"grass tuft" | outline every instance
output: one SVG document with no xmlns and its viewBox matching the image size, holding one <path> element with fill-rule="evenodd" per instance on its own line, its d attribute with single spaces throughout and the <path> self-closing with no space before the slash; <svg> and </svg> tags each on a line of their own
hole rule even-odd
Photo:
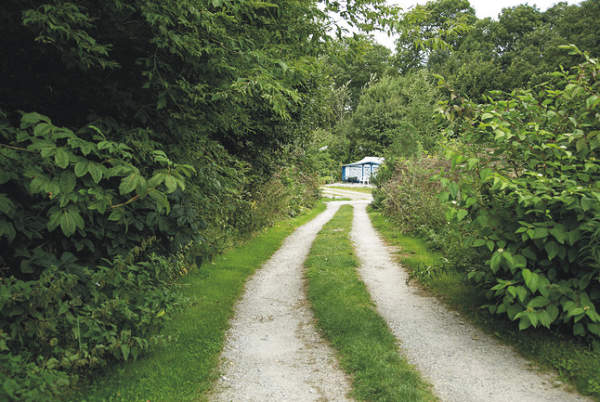
<svg viewBox="0 0 600 402">
<path fill-rule="evenodd" d="M 219 359 L 224 343 L 224 335 L 233 314 L 234 305 L 241 293 L 246 279 L 269 258 L 281 245 L 285 238 L 299 226 L 309 221 L 325 209 L 325 203 L 319 203 L 317 207 L 308 213 L 276 224 L 243 245 L 229 251 L 218 257 L 211 263 L 205 263 L 179 282 L 183 295 L 192 299 L 191 304 L 183 311 L 172 317 L 160 335 L 173 340 L 156 348 L 152 353 L 137 361 L 112 367 L 110 372 L 98 378 L 81 390 L 75 400 L 92 401 L 175 401 L 205 400 L 216 378 Z"/>
<path fill-rule="evenodd" d="M 377 313 L 364 284 L 359 278 L 356 269 L 358 265 L 349 236 L 352 223 L 352 205 L 341 206 L 339 211 L 317 236 L 310 253 L 305 263 L 308 282 L 308 296 L 318 321 L 318 327 L 338 352 L 342 368 L 353 377 L 353 397 L 359 400 L 380 401 L 431 401 L 436 399 L 431 392 L 429 385 L 421 379 L 420 374 L 400 354 L 396 340 L 384 321 Z"/>
<path fill-rule="evenodd" d="M 441 300 L 450 308 L 459 312 L 470 321 L 487 333 L 494 336 L 504 343 L 515 348 L 522 356 L 536 363 L 543 369 L 556 371 L 562 381 L 571 384 L 580 392 L 600 401 L 600 344 L 588 344 L 568 334 L 557 331 L 549 331 L 542 328 L 519 331 L 516 323 L 508 321 L 504 318 L 489 313 L 479 307 L 488 302 L 482 291 L 466 281 L 465 275 L 446 267 L 440 254 L 429 250 L 424 240 L 400 234 L 399 229 L 379 212 L 369 207 L 369 215 L 374 226 L 388 244 L 398 247 L 399 251 L 396 256 L 399 262 L 409 269 L 411 278 L 415 278 L 432 293 Z M 424 267 L 429 267 L 429 275 L 424 274 Z"/>
</svg>

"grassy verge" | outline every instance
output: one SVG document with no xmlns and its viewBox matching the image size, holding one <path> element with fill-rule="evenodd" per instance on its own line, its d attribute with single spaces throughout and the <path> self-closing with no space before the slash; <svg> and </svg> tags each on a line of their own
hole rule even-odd
<svg viewBox="0 0 600 402">
<path fill-rule="evenodd" d="M 345 371 L 353 377 L 353 395 L 356 399 L 374 401 L 428 401 L 435 400 L 428 385 L 421 379 L 419 374 L 399 353 L 395 338 L 384 321 L 377 313 L 366 289 L 355 270 L 358 265 L 349 236 L 352 223 L 352 207 L 348 205 L 341 207 L 339 211 L 317 236 L 305 265 L 308 282 L 308 296 L 318 321 L 318 326 L 338 351 L 341 364 Z"/>
<path fill-rule="evenodd" d="M 482 292 L 465 281 L 463 274 L 450 270 L 442 270 L 441 255 L 430 251 L 422 240 L 399 234 L 399 230 L 380 213 L 369 208 L 369 215 L 374 226 L 389 244 L 400 248 L 397 257 L 400 263 L 409 268 L 411 277 L 415 278 L 430 291 L 453 309 L 460 312 L 473 323 L 502 342 L 512 346 L 524 357 L 536 363 L 543 369 L 552 369 L 557 371 L 561 380 L 572 385 L 583 394 L 589 395 L 600 401 L 600 343 L 595 346 L 584 343 L 568 334 L 540 329 L 529 329 L 525 331 L 519 331 L 516 324 L 479 308 L 486 300 Z"/>
<path fill-rule="evenodd" d="M 370 187 L 353 187 L 347 186 L 349 187 L 341 186 L 327 186 L 327 188 L 334 189 L 350 191 L 365 193 L 371 194 L 372 192 L 372 188 Z"/>
<path fill-rule="evenodd" d="M 76 400 L 99 401 L 178 401 L 203 400 L 216 377 L 219 358 L 223 345 L 224 335 L 233 312 L 233 305 L 241 294 L 245 280 L 280 247 L 284 239 L 299 226 L 309 221 L 325 209 L 325 203 L 319 203 L 317 207 L 304 215 L 278 223 L 243 245 L 227 252 L 189 274 L 179 284 L 185 296 L 192 298 L 192 303 L 185 310 L 172 317 L 161 334 L 173 340 L 140 360 L 115 367 L 109 374 L 96 380 L 79 394 Z"/>
</svg>

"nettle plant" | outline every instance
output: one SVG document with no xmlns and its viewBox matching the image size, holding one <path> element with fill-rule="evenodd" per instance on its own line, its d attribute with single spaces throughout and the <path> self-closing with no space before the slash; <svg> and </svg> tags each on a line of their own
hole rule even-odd
<svg viewBox="0 0 600 402">
<path fill-rule="evenodd" d="M 452 219 L 470 221 L 477 238 L 471 239 L 472 245 L 488 255 L 488 263 L 472 271 L 469 277 L 489 288 L 489 297 L 495 302 L 487 306 L 492 313 L 505 314 L 512 320 L 518 320 L 520 330 L 532 327 L 568 326 L 578 336 L 600 336 L 600 183 L 600 69 L 598 63 L 574 47 L 568 47 L 572 53 L 586 60 L 570 72 L 561 71 L 554 73 L 552 82 L 537 90 L 516 90 L 510 94 L 492 93 L 486 104 L 452 108 L 469 117 L 464 125 L 463 144 L 449 153 L 454 167 L 460 175 L 458 182 L 443 178 L 447 191 L 442 195 L 454 205 L 447 217 Z"/>
</svg>

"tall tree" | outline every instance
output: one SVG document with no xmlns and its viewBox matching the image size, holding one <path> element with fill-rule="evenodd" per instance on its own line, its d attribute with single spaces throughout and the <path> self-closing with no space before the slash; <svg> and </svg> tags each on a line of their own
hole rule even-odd
<svg viewBox="0 0 600 402">
<path fill-rule="evenodd" d="M 383 156 L 390 152 L 398 156 L 409 156 L 415 154 L 420 147 L 426 150 L 431 150 L 437 145 L 439 132 L 438 123 L 433 119 L 434 110 L 439 99 L 440 95 L 429 74 L 423 70 L 398 77 L 385 77 L 379 81 L 372 84 L 364 91 L 356 111 L 352 116 L 348 129 L 348 135 L 350 143 L 350 158 L 354 159 L 366 156 Z"/>
<path fill-rule="evenodd" d="M 347 85 L 351 95 L 351 101 L 350 106 L 352 110 L 356 109 L 362 90 L 367 86 L 370 81 L 379 79 L 390 71 L 390 63 L 391 51 L 386 47 L 376 43 L 372 36 L 358 35 L 359 34 L 336 41 L 332 41 L 328 49 L 327 61 L 330 66 L 330 72 L 338 88 Z"/>
</svg>

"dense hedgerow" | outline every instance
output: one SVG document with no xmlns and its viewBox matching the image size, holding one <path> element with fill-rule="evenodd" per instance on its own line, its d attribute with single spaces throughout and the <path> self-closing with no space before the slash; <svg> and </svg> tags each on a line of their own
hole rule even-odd
<svg viewBox="0 0 600 402">
<path fill-rule="evenodd" d="M 54 126 L 47 116 L 32 113 L 24 114 L 18 127 L 13 127 L 5 117 L 0 119 L 0 234 L 0 351 L 2 386 L 0 393 L 3 399 L 44 400 L 77 379 L 75 374 L 102 365 L 112 359 L 126 360 L 135 358 L 149 347 L 152 332 L 159 327 L 163 316 L 175 306 L 175 297 L 166 285 L 178 276 L 178 264 L 156 254 L 168 255 L 169 245 L 176 240 L 191 242 L 199 228 L 179 222 L 183 213 L 171 211 L 182 206 L 175 196 L 185 190 L 185 181 L 196 172 L 192 166 L 173 163 L 162 150 L 153 150 L 153 164 L 147 163 L 142 171 L 135 162 L 134 150 L 125 144 L 106 140 L 99 128 L 89 125 L 77 134 L 67 128 Z"/>
<path fill-rule="evenodd" d="M 377 179 L 377 187 L 374 191 L 374 207 L 380 209 L 384 215 L 398 225 L 402 233 L 419 237 L 427 241 L 430 247 L 441 252 L 444 256 L 446 264 L 460 271 L 465 271 L 478 262 L 478 252 L 470 248 L 464 237 L 467 232 L 466 222 L 454 222 L 449 216 L 450 208 L 444 201 L 442 184 L 439 175 L 449 169 L 451 163 L 440 156 L 428 155 L 420 155 L 409 159 L 389 159 L 379 173 Z"/>
<path fill-rule="evenodd" d="M 511 94 L 493 93 L 486 104 L 452 108 L 461 111 L 466 117 L 462 132 L 465 145 L 450 153 L 459 181 L 447 180 L 447 197 L 460 205 L 449 214 L 458 221 L 466 219 L 477 234 L 471 244 L 488 255 L 487 264 L 470 272 L 470 277 L 486 287 L 492 300 L 489 310 L 519 322 L 519 328 L 563 326 L 570 327 L 575 335 L 600 336 L 600 164 L 600 70 L 597 60 L 586 57 L 586 61 L 569 72 L 561 71 L 554 73 L 552 82 L 536 90 L 515 90 Z M 573 46 L 570 53 L 585 56 Z"/>
<path fill-rule="evenodd" d="M 284 1 L 273 4 L 263 2 L 191 0 L 178 1 L 5 0 L 0 7 L 0 46 L 7 57 L 0 58 L 0 400 L 53 400 L 81 376 L 117 360 L 133 360 L 157 340 L 156 330 L 179 302 L 168 286 L 179 276 L 240 238 L 273 222 L 279 216 L 297 213 L 317 198 L 312 154 L 304 154 L 307 133 L 319 127 L 307 101 L 329 84 L 316 58 L 320 51 L 324 14 L 313 2 Z"/>
</svg>

